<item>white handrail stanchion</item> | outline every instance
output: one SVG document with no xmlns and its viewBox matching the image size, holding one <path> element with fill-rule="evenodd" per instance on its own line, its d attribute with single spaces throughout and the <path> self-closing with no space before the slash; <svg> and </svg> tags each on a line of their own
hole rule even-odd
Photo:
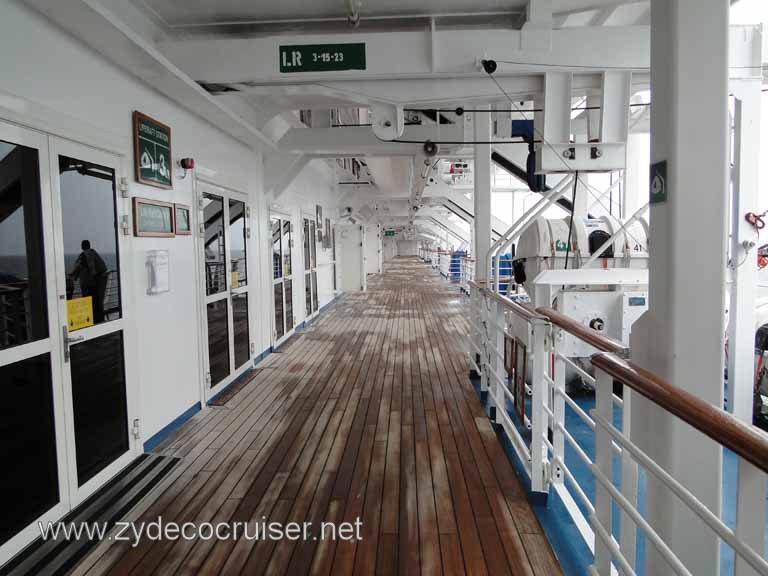
<svg viewBox="0 0 768 576">
<path fill-rule="evenodd" d="M 532 378 L 531 441 L 531 487 L 533 492 L 548 492 L 548 480 L 545 476 L 545 464 L 547 460 L 547 449 L 544 439 L 547 429 L 548 415 L 545 410 L 546 406 L 549 386 L 546 378 L 549 361 L 547 339 L 548 341 L 549 323 L 539 320 L 533 320 L 531 323 L 533 334 L 531 349 L 533 353 L 532 358 Z"/>
<path fill-rule="evenodd" d="M 597 426 L 595 432 L 595 466 L 608 480 L 612 478 L 612 452 L 611 436 L 603 427 Z M 602 417 L 609 422 L 612 422 L 613 403 L 612 398 L 613 378 L 599 370 L 596 377 L 596 398 L 595 413 Z M 610 491 L 601 483 L 596 481 L 595 492 L 595 513 L 593 518 L 604 530 L 608 535 L 612 535 L 612 508 Z M 602 576 L 611 576 L 611 552 L 608 545 L 603 539 L 598 537 L 595 541 L 594 567 L 597 573 Z M 599 527 L 593 526 L 597 534 Z"/>
<path fill-rule="evenodd" d="M 565 428 L 565 371 L 566 365 L 561 355 L 557 353 L 563 335 L 561 330 L 553 327 L 552 334 L 552 346 L 554 358 L 553 389 L 552 400 L 554 417 L 554 421 L 551 426 L 553 434 L 553 446 L 554 450 L 553 459 L 556 463 L 553 470 L 553 482 L 563 482 L 563 474 L 559 462 L 565 462 L 564 450 L 565 444 L 564 434 L 558 424 Z"/>
<path fill-rule="evenodd" d="M 739 458 L 736 521 L 735 533 L 737 538 L 756 551 L 763 551 L 766 526 L 765 522 L 766 480 L 765 474 L 743 458 Z M 755 576 L 759 574 L 742 556 L 736 555 L 735 576 Z"/>
<path fill-rule="evenodd" d="M 505 311 L 502 303 L 497 301 L 493 307 L 495 311 L 494 320 L 495 348 L 501 354 L 494 354 L 493 360 L 496 374 L 503 378 L 507 375 L 503 360 L 505 345 L 505 331 L 500 327 L 505 327 Z M 506 396 L 502 387 L 505 385 L 499 381 L 497 376 L 494 388 L 496 390 L 495 411 L 506 411 Z M 499 424 L 501 416 L 494 413 L 493 421 Z"/>
<path fill-rule="evenodd" d="M 480 388 L 481 392 L 487 392 L 488 388 L 489 376 L 488 372 L 489 356 L 488 347 L 490 318 L 488 301 L 483 297 L 481 292 L 481 296 L 479 300 L 481 321 L 479 325 L 481 346 L 481 373 Z"/>
<path fill-rule="evenodd" d="M 622 450 L 621 459 L 621 492 L 627 500 L 633 507 L 637 507 L 638 482 L 638 466 L 627 450 Z M 637 527 L 626 511 L 622 510 L 620 516 L 620 547 L 625 558 L 631 566 L 636 566 L 636 551 Z M 624 386 L 622 409 L 622 431 L 628 437 L 630 436 L 631 420 L 631 401 L 633 393 L 628 386 Z"/>
</svg>

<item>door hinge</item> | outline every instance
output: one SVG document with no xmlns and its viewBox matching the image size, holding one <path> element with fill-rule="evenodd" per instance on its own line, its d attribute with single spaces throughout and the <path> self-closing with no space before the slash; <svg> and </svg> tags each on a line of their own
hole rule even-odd
<svg viewBox="0 0 768 576">
<path fill-rule="evenodd" d="M 130 235 L 130 223 L 128 215 L 123 215 L 121 218 L 121 228 L 124 235 Z"/>
<path fill-rule="evenodd" d="M 205 377 L 205 382 L 206 384 L 210 384 L 211 382 L 211 376 L 210 371 L 207 371 Z"/>
<path fill-rule="evenodd" d="M 255 354 L 255 344 L 256 343 L 252 342 L 250 344 L 250 352 L 252 356 Z"/>
<path fill-rule="evenodd" d="M 202 238 L 206 237 L 205 236 L 205 226 L 202 222 L 200 225 L 199 223 L 199 236 Z"/>
<path fill-rule="evenodd" d="M 132 432 L 134 438 L 138 440 L 141 436 L 140 433 L 140 420 L 136 417 L 133 421 Z"/>
<path fill-rule="evenodd" d="M 129 198 L 129 180 L 125 177 L 121 177 L 119 183 L 119 189 L 121 193 L 122 198 Z"/>
</svg>

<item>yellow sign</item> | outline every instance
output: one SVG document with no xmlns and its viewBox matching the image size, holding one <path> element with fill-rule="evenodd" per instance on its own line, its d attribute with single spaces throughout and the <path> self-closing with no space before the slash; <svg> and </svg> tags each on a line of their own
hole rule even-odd
<svg viewBox="0 0 768 576">
<path fill-rule="evenodd" d="M 231 274 L 231 287 L 236 289 L 239 285 L 239 273 L 236 271 L 232 271 Z"/>
<path fill-rule="evenodd" d="M 92 297 L 89 296 L 68 300 L 67 303 L 68 331 L 73 331 L 88 327 L 93 325 L 93 312 Z"/>
</svg>

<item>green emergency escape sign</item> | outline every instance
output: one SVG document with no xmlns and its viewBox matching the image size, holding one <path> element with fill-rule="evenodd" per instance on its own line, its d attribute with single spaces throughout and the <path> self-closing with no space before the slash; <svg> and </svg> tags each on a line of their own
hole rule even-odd
<svg viewBox="0 0 768 576">
<path fill-rule="evenodd" d="M 281 73 L 310 72 L 316 72 L 350 70 L 366 70 L 366 48 L 365 43 L 346 43 L 344 44 L 316 44 L 279 46 L 279 68 Z"/>
<path fill-rule="evenodd" d="M 390 237 L 395 236 L 395 230 L 388 229 L 390 230 L 384 230 L 384 236 L 386 237 Z"/>
<path fill-rule="evenodd" d="M 136 179 L 141 183 L 164 188 L 172 188 L 172 182 L 171 128 L 146 115 L 136 111 L 134 115 L 134 147 Z"/>
</svg>

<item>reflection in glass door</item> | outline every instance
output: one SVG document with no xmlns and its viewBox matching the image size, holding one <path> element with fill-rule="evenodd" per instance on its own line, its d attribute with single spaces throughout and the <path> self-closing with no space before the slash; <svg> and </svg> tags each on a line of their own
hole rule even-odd
<svg viewBox="0 0 768 576">
<path fill-rule="evenodd" d="M 277 343 L 290 333 L 294 326 L 293 306 L 292 252 L 292 227 L 289 219 L 278 216 L 271 216 L 270 221 L 272 236 L 273 301 L 273 342 Z"/>
<path fill-rule="evenodd" d="M 249 329 L 248 268 L 249 208 L 239 195 L 210 185 L 203 185 L 201 212 L 203 247 L 203 274 L 205 285 L 205 339 L 207 343 L 207 398 L 214 394 L 216 390 L 226 385 L 246 368 L 251 357 Z"/>
<path fill-rule="evenodd" d="M 56 520 L 69 510 L 69 501 L 65 422 L 58 347 L 60 342 L 56 312 L 52 217 L 50 199 L 47 138 L 40 134 L 0 122 L 0 392 L 4 401 L 0 405 L 0 452 L 5 463 L 0 479 L 2 510 L 0 517 L 0 565 L 6 561 L 40 534 L 36 523 Z"/>
<path fill-rule="evenodd" d="M 58 270 L 59 316 L 62 320 L 65 399 L 65 408 L 70 416 L 67 428 L 70 461 L 73 465 L 70 474 L 70 492 L 74 503 L 81 501 L 102 485 L 133 458 L 132 439 L 129 429 L 130 414 L 124 344 L 123 307 L 116 181 L 118 165 L 115 157 L 68 142 L 52 139 L 51 159 L 58 174 L 53 180 L 54 217 Z"/>
<path fill-rule="evenodd" d="M 318 312 L 317 278 L 316 237 L 317 239 L 315 220 L 304 218 L 303 224 L 303 240 L 304 262 L 305 310 L 306 318 L 309 318 Z"/>
</svg>

